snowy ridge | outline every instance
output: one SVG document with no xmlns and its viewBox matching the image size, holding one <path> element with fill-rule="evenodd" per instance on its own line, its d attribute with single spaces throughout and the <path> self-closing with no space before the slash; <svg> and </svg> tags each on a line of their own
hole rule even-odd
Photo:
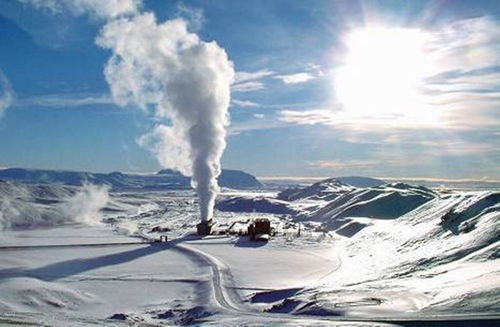
<svg viewBox="0 0 500 327">
<path fill-rule="evenodd" d="M 335 178 L 331 178 L 315 183 L 310 186 L 300 189 L 296 189 L 294 188 L 282 191 L 277 195 L 278 199 L 289 201 L 293 201 L 301 199 L 324 200 L 330 200 L 334 198 L 339 194 L 351 191 L 356 188 L 342 182 Z"/>
<path fill-rule="evenodd" d="M 328 312 L 332 314 L 361 314 L 367 310 L 372 313 L 385 314 L 403 311 L 424 312 L 448 312 L 456 310 L 471 312 L 493 312 L 499 308 L 493 294 L 500 295 L 500 267 L 497 262 L 500 257 L 500 193 L 481 192 L 449 195 L 435 198 L 396 220 L 384 221 L 371 221 L 370 226 L 346 238 L 341 239 L 338 245 L 345 249 L 345 254 L 341 256 L 343 273 L 338 274 L 335 279 L 310 289 L 288 300 L 288 303 L 295 303 L 289 312 L 317 314 Z M 460 213 L 454 220 L 442 224 L 441 219 L 451 209 Z M 283 311 L 283 304 L 276 309 Z M 398 298 L 405 301 L 397 303 Z"/>
<path fill-rule="evenodd" d="M 373 188 L 366 188 L 356 189 L 339 194 L 330 202 L 319 210 L 307 213 L 302 217 L 303 219 L 321 221 L 331 226 L 336 219 L 346 217 L 365 217 L 381 219 L 392 219 L 397 218 L 408 212 L 433 199 L 437 195 L 432 191 L 422 187 L 415 187 L 407 184 L 398 183 L 394 184 L 389 184 Z"/>
<path fill-rule="evenodd" d="M 283 191 L 276 196 L 284 207 L 293 208 L 298 214 L 291 214 L 294 221 L 301 221 L 304 227 L 315 226 L 311 222 L 321 223 L 323 230 L 336 234 L 336 247 L 343 249 L 341 270 L 333 276 L 315 286 L 270 304 L 267 310 L 271 312 L 323 315 L 364 315 L 368 313 L 379 315 L 392 315 L 401 312 L 412 312 L 423 315 L 429 312 L 453 312 L 467 306 L 467 312 L 478 312 L 491 313 L 498 309 L 498 303 L 494 298 L 500 294 L 500 267 L 498 263 L 500 256 L 500 193 L 491 191 L 481 192 L 462 192 L 448 191 L 441 193 L 424 187 L 400 183 L 395 183 L 369 188 L 355 188 L 346 186 L 334 179 L 329 179 L 300 190 L 294 189 Z M 276 201 L 271 196 L 268 201 Z"/>
</svg>

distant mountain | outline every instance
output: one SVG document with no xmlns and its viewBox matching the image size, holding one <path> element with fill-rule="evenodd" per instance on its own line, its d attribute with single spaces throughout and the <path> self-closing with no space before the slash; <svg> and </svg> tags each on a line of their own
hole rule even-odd
<svg viewBox="0 0 500 327">
<path fill-rule="evenodd" d="M 233 188 L 259 188 L 263 186 L 256 177 L 248 173 L 242 171 L 236 170 L 223 169 L 219 177 L 218 178 L 219 186 L 223 186 L 232 187 L 228 185 L 234 185 Z"/>
<path fill-rule="evenodd" d="M 183 175 L 176 171 L 170 170 L 162 170 L 155 174 L 132 174 L 117 172 L 107 173 L 96 173 L 58 170 L 46 170 L 14 168 L 0 170 L 0 179 L 28 183 L 58 183 L 58 184 L 79 186 L 87 182 L 94 184 L 108 184 L 114 191 L 125 190 L 153 190 L 176 189 L 190 189 L 190 178 Z M 220 187 L 237 188 L 259 188 L 263 186 L 255 177 L 247 173 L 236 170 L 222 170 L 219 180 Z"/>
<path fill-rule="evenodd" d="M 250 197 L 240 196 L 238 197 L 234 197 L 227 199 L 221 200 L 216 203 L 216 209 L 221 211 L 238 212 L 258 212 L 263 213 L 286 214 L 295 214 L 298 212 L 292 208 L 288 202 L 264 197 Z"/>
<path fill-rule="evenodd" d="M 348 176 L 344 177 L 337 177 L 336 179 L 341 182 L 355 187 L 374 187 L 382 185 L 387 183 L 385 181 L 373 178 L 368 177 L 354 176 Z"/>
</svg>

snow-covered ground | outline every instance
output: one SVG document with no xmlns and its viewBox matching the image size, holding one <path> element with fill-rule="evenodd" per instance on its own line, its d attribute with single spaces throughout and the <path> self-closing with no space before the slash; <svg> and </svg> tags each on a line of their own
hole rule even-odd
<svg viewBox="0 0 500 327">
<path fill-rule="evenodd" d="M 0 235 L 0 325 L 47 325 L 51 326 L 126 325 L 149 326 L 187 325 L 228 326 L 254 325 L 309 326 L 411 326 L 413 320 L 429 319 L 464 320 L 496 316 L 500 311 L 500 194 L 492 191 L 436 191 L 404 184 L 395 184 L 370 188 L 355 188 L 332 180 L 310 188 L 285 192 L 225 190 L 220 197 L 226 211 L 216 211 L 217 235 L 201 238 L 193 234 L 198 220 L 197 200 L 192 191 L 108 193 L 103 187 L 29 186 L 0 181 L 0 223 L 4 230 Z M 278 233 L 267 243 L 249 241 L 244 234 L 249 220 L 267 216 Z M 167 243 L 151 243 L 161 235 L 168 235 Z M 288 211 L 268 211 L 280 206 L 292 209 Z M 499 320 L 481 323 L 494 326 Z M 231 233 L 224 233 L 231 226 Z"/>
</svg>

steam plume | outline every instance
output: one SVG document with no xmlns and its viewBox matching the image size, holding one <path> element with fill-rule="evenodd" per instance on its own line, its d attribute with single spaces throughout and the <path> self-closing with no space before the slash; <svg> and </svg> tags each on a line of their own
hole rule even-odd
<svg viewBox="0 0 500 327">
<path fill-rule="evenodd" d="M 226 145 L 225 140 L 230 98 L 230 88 L 234 75 L 233 67 L 224 50 L 214 42 L 203 42 L 194 34 L 187 31 L 187 21 L 179 18 L 158 24 L 153 14 L 145 13 L 128 18 L 122 18 L 108 23 L 102 30 L 96 41 L 99 46 L 113 50 L 113 54 L 106 66 L 105 73 L 114 100 L 121 105 L 135 103 L 145 110 L 153 104 L 157 118 L 169 118 L 171 125 L 160 124 L 150 133 L 141 138 L 140 143 L 150 148 L 156 155 L 163 166 L 176 169 L 187 175 L 192 176 L 192 184 L 199 196 L 201 219 L 208 220 L 212 218 L 214 201 L 218 191 L 217 177 L 220 173 L 220 160 Z"/>
<path fill-rule="evenodd" d="M 155 153 L 159 161 L 164 167 L 176 169 L 184 174 L 192 177 L 192 184 L 199 196 L 202 221 L 211 219 L 213 212 L 213 206 L 218 189 L 217 177 L 220 173 L 220 159 L 226 146 L 225 139 L 228 122 L 228 109 L 230 101 L 230 89 L 234 76 L 233 64 L 229 61 L 225 51 L 214 42 L 204 42 L 195 34 L 188 31 L 186 20 L 181 18 L 172 19 L 163 23 L 158 23 L 153 13 L 141 13 L 142 0 L 52 0 L 48 1 L 36 0 L 19 0 L 39 8 L 44 8 L 56 13 L 67 12 L 73 15 L 88 15 L 106 22 L 96 40 L 97 45 L 112 51 L 112 55 L 105 67 L 105 73 L 114 101 L 119 105 L 135 104 L 146 111 L 152 106 L 158 119 L 168 119 L 169 124 L 158 124 L 151 132 L 140 139 L 140 144 L 147 147 Z M 199 25 L 202 21 L 201 13 L 186 6 L 180 6 L 179 14 L 187 15 L 189 20 Z"/>
<path fill-rule="evenodd" d="M 100 185 L 85 184 L 75 192 L 70 188 L 59 185 L 52 185 L 44 187 L 39 187 L 35 185 L 24 185 L 11 182 L 0 182 L 0 231 L 7 229 L 21 229 L 61 225 L 69 223 L 78 223 L 90 225 L 96 225 L 100 224 L 101 216 L 100 211 L 105 207 L 109 200 L 108 187 Z M 45 197 L 58 200 L 59 203 L 48 206 L 42 201 Z"/>
</svg>

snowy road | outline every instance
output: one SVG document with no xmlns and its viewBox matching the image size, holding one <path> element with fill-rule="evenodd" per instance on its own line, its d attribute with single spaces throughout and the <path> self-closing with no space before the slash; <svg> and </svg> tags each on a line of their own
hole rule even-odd
<svg viewBox="0 0 500 327">
<path fill-rule="evenodd" d="M 343 322 L 355 322 L 357 326 L 375 326 L 374 323 L 378 326 L 423 326 L 426 324 L 432 324 L 436 326 L 495 326 L 500 320 L 499 316 L 466 314 L 460 315 L 424 316 L 368 317 L 314 316 L 301 315 L 301 316 L 277 313 L 271 313 L 263 312 L 242 302 L 239 295 L 235 290 L 237 285 L 232 285 L 233 281 L 233 277 L 230 270 L 220 259 L 189 244 L 185 243 L 176 245 L 176 247 L 183 249 L 188 253 L 199 258 L 211 267 L 212 275 L 212 288 L 214 297 L 217 303 L 226 314 L 237 315 L 244 321 L 246 316 L 247 321 L 257 320 L 261 323 L 265 321 L 276 323 L 294 322 L 306 325 L 314 324 L 338 326 Z M 335 259 L 321 257 L 321 259 L 332 264 L 328 273 L 319 280 L 330 276 L 341 267 L 341 263 L 340 258 L 336 257 Z M 317 256 L 319 254 L 297 250 L 304 255 Z"/>
</svg>

